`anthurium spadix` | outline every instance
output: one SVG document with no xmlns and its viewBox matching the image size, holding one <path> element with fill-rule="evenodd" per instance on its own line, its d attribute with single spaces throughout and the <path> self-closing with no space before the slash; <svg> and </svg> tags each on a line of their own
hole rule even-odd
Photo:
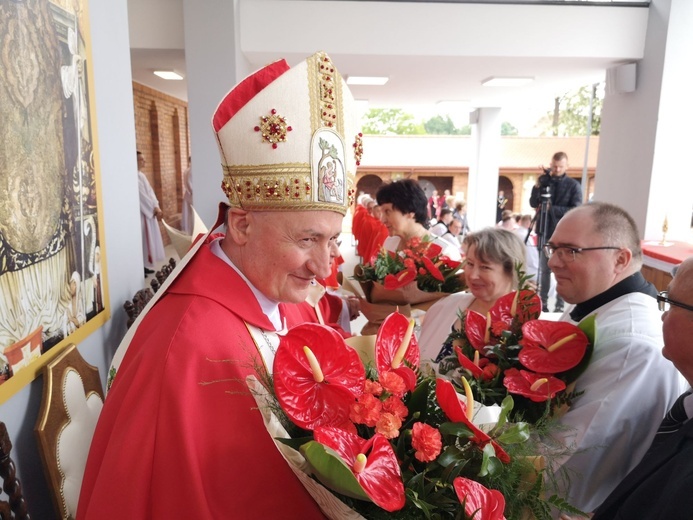
<svg viewBox="0 0 693 520">
<path fill-rule="evenodd" d="M 381 376 L 387 372 L 393 372 L 403 379 L 408 390 L 413 390 L 416 385 L 416 374 L 409 366 L 419 367 L 420 353 L 417 340 L 413 330 L 414 322 L 397 311 L 389 315 L 380 327 L 376 336 L 375 351 L 376 365 L 378 372 Z"/>
<path fill-rule="evenodd" d="M 304 429 L 312 429 L 320 425 L 343 425 L 348 419 L 350 406 L 363 391 L 365 380 L 365 370 L 357 352 L 346 344 L 341 335 L 332 329 L 322 325 L 309 323 L 295 327 L 282 337 L 274 359 L 273 370 L 275 393 L 282 408 L 293 422 Z"/>
<path fill-rule="evenodd" d="M 363 500 L 369 500 L 388 512 L 396 511 L 405 506 L 405 495 L 401 472 L 398 460 L 389 441 L 379 433 L 368 439 L 364 439 L 355 434 L 333 427 L 317 427 L 314 431 L 314 440 L 302 446 L 301 451 L 318 479 L 331 489 L 348 496 Z"/>
</svg>

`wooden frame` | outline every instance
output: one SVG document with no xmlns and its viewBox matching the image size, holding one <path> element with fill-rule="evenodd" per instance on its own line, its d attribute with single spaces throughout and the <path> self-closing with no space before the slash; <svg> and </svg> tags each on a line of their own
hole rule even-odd
<svg viewBox="0 0 693 520">
<path fill-rule="evenodd" d="M 60 438 L 72 420 L 66 406 L 64 394 L 68 374 L 72 371 L 76 371 L 82 381 L 86 401 L 91 395 L 97 395 L 103 403 L 104 395 L 98 369 L 85 361 L 79 353 L 75 345 L 71 344 L 61 354 L 44 367 L 44 377 L 43 396 L 35 430 L 45 474 L 49 485 L 56 510 L 61 518 L 70 518 L 71 509 L 63 492 L 63 486 L 66 476 L 61 469 L 58 454 L 58 445 Z M 83 454 L 85 463 L 90 443 L 87 443 L 79 448 L 86 450 Z M 81 484 L 81 475 L 78 482 Z M 88 440 L 92 440 L 90 434 Z"/>
</svg>

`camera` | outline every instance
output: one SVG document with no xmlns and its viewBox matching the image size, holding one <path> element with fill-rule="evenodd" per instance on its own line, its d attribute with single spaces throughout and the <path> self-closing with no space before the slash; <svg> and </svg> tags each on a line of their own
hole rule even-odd
<svg viewBox="0 0 693 520">
<path fill-rule="evenodd" d="M 551 184 L 551 177 L 547 174 L 539 177 L 539 184 L 540 196 L 546 198 L 550 198 Z"/>
</svg>

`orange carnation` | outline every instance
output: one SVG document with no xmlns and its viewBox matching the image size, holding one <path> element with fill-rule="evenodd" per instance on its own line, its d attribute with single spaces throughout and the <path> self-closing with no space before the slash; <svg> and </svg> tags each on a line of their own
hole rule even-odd
<svg viewBox="0 0 693 520">
<path fill-rule="evenodd" d="M 406 418 L 409 412 L 407 407 L 401 400 L 401 399 L 393 395 L 387 398 L 383 403 L 383 411 L 390 413 L 396 416 L 402 420 Z"/>
<path fill-rule="evenodd" d="M 386 391 L 391 394 L 399 397 L 403 396 L 407 389 L 404 379 L 400 376 L 394 372 L 388 371 L 380 374 L 380 383 L 385 390 Z"/>
<path fill-rule="evenodd" d="M 375 396 L 379 396 L 382 394 L 383 390 L 382 386 L 377 381 L 373 381 L 368 379 L 366 379 L 364 388 L 363 393 L 369 393 Z"/>
<path fill-rule="evenodd" d="M 375 428 L 376 433 L 379 433 L 389 440 L 399 436 L 399 429 L 402 425 L 401 419 L 389 412 L 384 412 L 376 423 Z"/>
<path fill-rule="evenodd" d="M 442 448 L 442 438 L 439 430 L 424 423 L 417 422 L 413 424 L 412 433 L 412 445 L 416 451 L 415 458 L 422 462 L 429 462 L 435 460 L 440 453 Z"/>
<path fill-rule="evenodd" d="M 357 424 L 364 424 L 371 427 L 375 426 L 381 414 L 382 408 L 382 402 L 371 394 L 365 393 L 359 397 L 357 401 L 351 405 L 349 417 L 351 421 Z"/>
</svg>

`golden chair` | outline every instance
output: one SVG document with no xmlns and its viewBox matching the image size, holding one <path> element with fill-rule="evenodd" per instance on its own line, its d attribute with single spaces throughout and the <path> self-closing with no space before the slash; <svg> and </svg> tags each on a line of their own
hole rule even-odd
<svg viewBox="0 0 693 520">
<path fill-rule="evenodd" d="M 46 366 L 43 371 L 44 381 L 42 402 L 35 430 L 44 469 L 56 510 L 61 519 L 75 518 L 80 490 L 90 444 L 103 403 L 104 396 L 98 369 L 85 361 L 73 343 L 62 353 Z"/>
</svg>

